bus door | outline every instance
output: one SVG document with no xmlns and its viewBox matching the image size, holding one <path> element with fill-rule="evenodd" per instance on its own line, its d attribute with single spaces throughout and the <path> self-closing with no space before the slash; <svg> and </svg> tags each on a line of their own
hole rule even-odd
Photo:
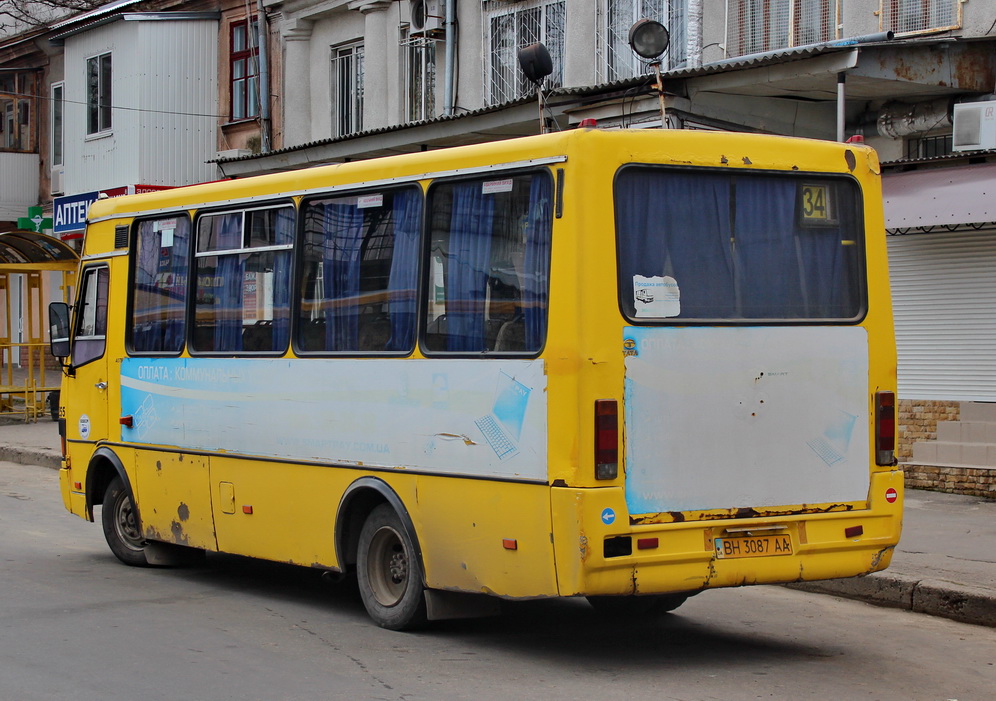
<svg viewBox="0 0 996 701">
<path fill-rule="evenodd" d="M 66 435 L 68 440 L 95 443 L 109 438 L 108 413 L 108 400 L 112 382 L 109 373 L 106 349 L 106 337 L 108 313 L 109 267 L 105 262 L 85 267 L 81 275 L 75 318 L 71 363 L 76 389 L 65 398 L 66 416 Z M 87 458 L 92 451 L 87 449 Z"/>
</svg>

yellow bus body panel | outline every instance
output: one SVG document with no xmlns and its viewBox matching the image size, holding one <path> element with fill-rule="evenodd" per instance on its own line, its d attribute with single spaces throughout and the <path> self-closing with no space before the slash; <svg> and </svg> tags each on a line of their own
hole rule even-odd
<svg viewBox="0 0 996 701">
<path fill-rule="evenodd" d="M 866 502 L 787 505 L 786 512 L 740 518 L 731 509 L 691 514 L 679 521 L 674 514 L 629 515 L 625 502 L 625 424 L 620 410 L 620 470 L 617 479 L 595 480 L 593 404 L 611 398 L 623 406 L 625 320 L 620 312 L 611 192 L 618 169 L 630 163 L 731 170 L 834 173 L 854 178 L 863 190 L 868 313 L 858 322 L 868 336 L 869 415 L 874 417 L 874 391 L 896 391 L 896 362 L 877 156 L 862 146 L 738 134 L 579 131 L 307 170 L 98 201 L 92 206 L 83 254 L 85 267 L 105 259 L 111 270 L 111 302 L 105 359 L 80 368 L 63 385 L 70 467 L 60 472 L 60 487 L 67 509 L 86 518 L 99 494 L 84 494 L 70 487 L 77 481 L 85 485 L 95 449 L 104 446 L 116 452 L 129 476 L 148 538 L 319 568 L 340 569 L 349 565 L 335 546 L 336 517 L 344 492 L 362 476 L 381 480 L 400 498 L 416 529 L 428 587 L 517 598 L 563 595 L 651 593 L 857 575 L 886 567 L 901 528 L 902 473 L 891 466 L 876 466 L 873 439 L 869 454 L 870 487 Z M 538 158 L 563 184 L 562 213 L 553 220 L 550 309 L 546 342 L 541 355 L 547 380 L 547 484 L 408 473 L 403 465 L 374 470 L 352 465 L 296 464 L 259 456 L 197 454 L 170 446 L 136 448 L 120 439 L 120 362 L 125 356 L 125 302 L 129 297 L 126 249 L 114 249 L 115 226 L 129 226 L 142 211 L 181 211 L 241 199 L 292 201 L 327 188 L 514 163 L 528 164 Z M 722 560 L 716 558 L 711 541 L 724 529 L 761 524 L 786 527 L 795 548 L 792 556 Z M 607 559 L 604 548 L 607 538 L 658 539 L 658 548 Z M 87 441 L 77 428 L 82 412 L 93 412 L 103 402 L 102 427 Z M 399 364 L 424 362 L 418 348 Z M 618 517 L 607 526 L 601 515 L 608 506 Z M 863 535 L 847 538 L 844 530 L 859 526 Z M 93 391 L 97 381 L 109 383 L 103 395 Z M 884 497 L 890 487 L 899 493 L 894 503 Z M 288 351 L 287 362 L 308 364 Z"/>
</svg>

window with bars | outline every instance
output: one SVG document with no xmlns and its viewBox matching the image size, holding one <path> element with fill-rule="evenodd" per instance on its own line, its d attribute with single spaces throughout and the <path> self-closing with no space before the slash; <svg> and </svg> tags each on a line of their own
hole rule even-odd
<svg viewBox="0 0 996 701">
<path fill-rule="evenodd" d="M 112 120 L 112 57 L 111 53 L 106 53 L 91 57 L 86 60 L 87 90 L 87 136 L 111 130 Z"/>
<path fill-rule="evenodd" d="M 402 28 L 401 41 L 405 63 L 403 77 L 403 93 L 406 99 L 405 112 L 406 121 L 413 122 L 432 118 L 435 114 L 435 91 L 436 83 L 435 40 L 430 37 L 411 35 L 408 28 Z"/>
<path fill-rule="evenodd" d="M 838 38 L 839 19 L 843 0 L 730 0 L 727 9 L 727 55 L 733 57 L 786 48 L 821 43 Z"/>
<path fill-rule="evenodd" d="M 896 33 L 906 33 L 960 27 L 957 6 L 960 0 L 881 0 L 880 16 L 883 30 L 890 30 Z"/>
<path fill-rule="evenodd" d="M 356 43 L 331 48 L 331 88 L 333 112 L 332 117 L 333 136 L 337 137 L 357 132 L 362 129 L 364 63 L 364 47 L 362 43 Z"/>
<path fill-rule="evenodd" d="M 488 104 L 499 104 L 517 99 L 533 92 L 534 88 L 519 70 L 517 56 L 519 48 L 541 41 L 550 53 L 553 64 L 553 72 L 546 80 L 546 87 L 562 86 L 565 45 L 564 37 L 566 13 L 566 2 L 542 2 L 535 0 L 513 3 L 500 0 L 484 0 L 484 32 L 485 80 Z"/>
<path fill-rule="evenodd" d="M 905 140 L 905 158 L 910 160 L 927 159 L 946 156 L 953 154 L 953 135 L 949 134 L 933 135 L 918 137 L 910 137 Z"/>
<path fill-rule="evenodd" d="M 255 118 L 260 114 L 259 95 L 259 49 L 257 40 L 258 34 L 258 21 L 254 17 L 251 22 L 246 19 L 233 22 L 230 27 L 230 75 L 231 87 L 230 94 L 231 108 L 230 112 L 232 121 Z"/>
<path fill-rule="evenodd" d="M 629 46 L 628 37 L 631 26 L 638 20 L 644 18 L 656 20 L 665 26 L 670 34 L 669 48 L 663 57 L 663 67 L 668 68 L 680 67 L 686 62 L 687 26 L 687 0 L 606 0 L 600 7 L 602 15 L 599 24 L 599 30 L 602 34 L 599 43 L 599 48 L 602 54 L 599 66 L 601 80 L 612 81 L 637 76 L 648 72 L 648 63 L 638 58 Z"/>
</svg>

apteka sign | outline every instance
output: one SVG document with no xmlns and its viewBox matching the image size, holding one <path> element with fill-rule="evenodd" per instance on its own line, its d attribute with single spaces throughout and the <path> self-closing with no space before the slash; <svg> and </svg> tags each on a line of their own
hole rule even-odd
<svg viewBox="0 0 996 701">
<path fill-rule="evenodd" d="M 103 190 L 83 193 L 55 198 L 54 203 L 53 219 L 54 223 L 53 229 L 54 233 L 64 240 L 80 238 L 85 227 L 87 213 L 91 204 L 102 194 L 112 197 L 130 194 L 137 194 L 151 192 L 170 188 L 170 186 L 146 185 L 129 185 Z"/>
</svg>

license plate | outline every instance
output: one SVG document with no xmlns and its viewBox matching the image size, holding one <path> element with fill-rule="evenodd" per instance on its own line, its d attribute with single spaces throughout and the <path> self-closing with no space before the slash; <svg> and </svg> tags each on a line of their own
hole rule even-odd
<svg viewBox="0 0 996 701">
<path fill-rule="evenodd" d="M 719 559 L 729 559 L 788 555 L 792 554 L 791 538 L 786 534 L 718 538 L 714 539 L 716 556 Z"/>
</svg>

